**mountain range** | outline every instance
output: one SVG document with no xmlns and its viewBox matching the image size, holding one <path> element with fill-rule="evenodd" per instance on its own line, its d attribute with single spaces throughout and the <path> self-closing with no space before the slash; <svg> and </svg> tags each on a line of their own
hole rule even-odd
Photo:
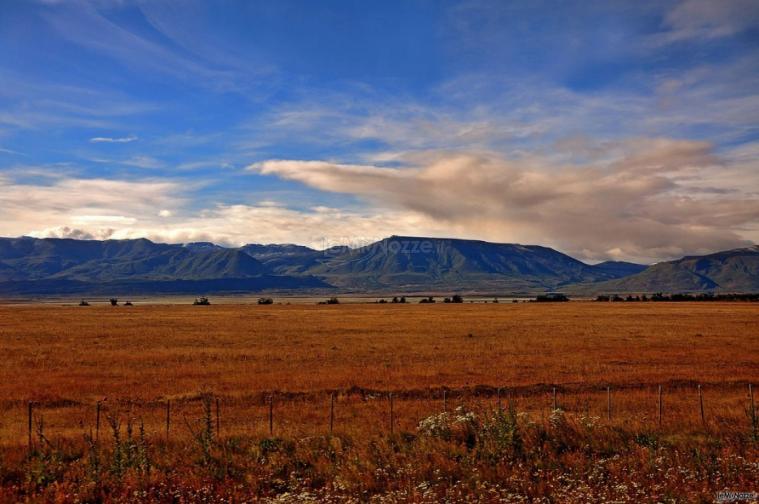
<svg viewBox="0 0 759 504">
<path fill-rule="evenodd" d="M 650 266 L 614 261 L 590 265 L 550 248 L 535 245 L 503 244 L 472 240 L 393 236 L 359 248 L 339 247 L 322 250 L 288 244 L 251 244 L 236 248 L 227 248 L 212 243 L 162 244 L 143 239 L 106 241 L 23 237 L 0 239 L 0 296 L 87 294 L 106 295 L 276 291 L 303 292 L 409 293 L 460 292 L 499 294 L 531 294 L 555 290 L 580 293 L 631 292 L 759 291 L 759 246 L 660 263 Z"/>
</svg>

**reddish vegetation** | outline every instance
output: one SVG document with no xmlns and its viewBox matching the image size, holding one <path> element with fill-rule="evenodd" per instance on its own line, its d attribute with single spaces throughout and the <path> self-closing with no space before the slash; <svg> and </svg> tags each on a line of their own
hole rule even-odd
<svg viewBox="0 0 759 504">
<path fill-rule="evenodd" d="M 716 490 L 756 490 L 759 477 L 756 436 L 749 405 L 747 384 L 759 378 L 759 304 L 743 303 L 572 304 L 259 306 L 0 307 L 0 398 L 0 496 L 10 501 L 21 498 L 130 500 L 136 491 L 146 499 L 248 498 L 252 496 L 295 500 L 377 496 L 392 500 L 455 500 L 476 494 L 484 498 L 550 497 L 556 500 L 711 500 Z M 30 456 L 27 447 L 27 401 L 34 401 L 34 448 Z M 97 401 L 103 400 L 99 443 L 93 441 Z M 274 395 L 274 434 L 269 434 L 267 397 Z M 330 392 L 336 392 L 333 436 L 329 436 Z M 168 443 L 165 434 L 166 401 L 171 401 L 172 424 Z M 663 385 L 662 426 L 658 425 L 657 386 Z M 392 434 L 388 395 L 394 393 Z M 703 384 L 704 418 L 696 386 Z M 497 412 L 499 389 L 507 413 Z M 612 418 L 608 419 L 607 385 L 611 394 Z M 559 411 L 551 411 L 555 386 Z M 445 389 L 448 414 L 441 415 Z M 220 407 L 217 432 L 216 397 Z"/>
</svg>

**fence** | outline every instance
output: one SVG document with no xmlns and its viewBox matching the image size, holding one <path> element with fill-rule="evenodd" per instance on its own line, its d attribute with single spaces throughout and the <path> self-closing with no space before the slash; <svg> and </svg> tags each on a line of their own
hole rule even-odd
<svg viewBox="0 0 759 504">
<path fill-rule="evenodd" d="M 716 384 L 706 389 L 700 384 L 672 382 L 668 386 L 632 385 L 625 387 L 582 388 L 578 390 L 560 386 L 448 388 L 421 390 L 378 390 L 356 389 L 310 393 L 272 392 L 234 398 L 217 396 L 207 393 L 184 399 L 137 403 L 129 401 L 97 401 L 94 405 L 52 406 L 31 402 L 26 404 L 25 432 L 29 450 L 35 447 L 35 438 L 50 434 L 68 436 L 80 434 L 90 428 L 92 440 L 99 442 L 103 416 L 110 419 L 126 414 L 130 421 L 139 419 L 152 433 L 168 442 L 192 431 L 193 422 L 203 421 L 213 423 L 217 434 L 274 436 L 334 433 L 337 427 L 361 433 L 391 434 L 412 429 L 422 419 L 433 414 L 451 412 L 458 407 L 473 411 L 514 409 L 544 418 L 555 409 L 587 418 L 604 419 L 608 424 L 621 423 L 633 428 L 665 428 L 669 419 L 673 428 L 694 428 L 719 430 L 726 427 L 749 429 L 756 440 L 758 425 L 752 384 Z M 710 390 L 714 408 L 710 409 L 705 392 Z"/>
</svg>

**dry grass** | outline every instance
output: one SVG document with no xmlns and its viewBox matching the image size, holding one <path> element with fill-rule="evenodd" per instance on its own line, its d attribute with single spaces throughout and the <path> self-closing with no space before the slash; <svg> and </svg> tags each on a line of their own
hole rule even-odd
<svg viewBox="0 0 759 504">
<path fill-rule="evenodd" d="M 17 306 L 0 308 L 0 444 L 6 452 L 7 481 L 29 478 L 13 470 L 22 463 L 26 435 L 26 402 L 35 401 L 36 418 L 44 417 L 44 435 L 61 443 L 79 443 L 94 425 L 95 403 L 105 397 L 101 437 L 110 441 L 105 414 L 142 420 L 155 458 L 169 460 L 167 467 L 189 463 L 178 450 L 194 443 L 191 431 L 199 431 L 203 414 L 201 395 L 210 392 L 221 399 L 221 438 L 246 446 L 241 456 L 251 453 L 248 444 L 269 438 L 266 398 L 275 391 L 275 436 L 295 441 L 319 438 L 328 432 L 329 392 L 337 391 L 335 434 L 355 448 L 339 448 L 344 456 L 364 455 L 376 438 L 390 443 L 387 392 L 395 393 L 395 433 L 416 433 L 419 420 L 442 411 L 442 389 L 447 389 L 449 411 L 460 406 L 486 420 L 495 408 L 498 387 L 525 418 L 519 421 L 527 437 L 551 434 L 551 390 L 556 385 L 560 408 L 569 414 L 572 437 L 591 435 L 578 426 L 589 420 L 608 429 L 595 437 L 618 447 L 625 456 L 641 457 L 625 444 L 641 435 L 653 435 L 657 443 L 690 448 L 722 443 L 723 456 L 754 457 L 747 482 L 756 485 L 756 441 L 750 441 L 746 383 L 759 381 L 759 304 L 742 303 L 572 303 L 560 304 L 257 306 L 253 305 L 94 307 Z M 358 475 L 338 472 L 334 460 L 323 480 L 303 487 L 342 496 L 355 494 L 358 484 L 367 493 L 419 500 L 396 482 L 367 484 Z M 248 468 L 235 478 L 225 471 L 223 481 L 243 482 L 244 491 L 273 496 L 294 488 L 262 485 L 264 476 Z M 702 495 L 718 487 L 701 473 L 691 486 L 680 485 L 680 496 Z M 449 449 L 434 445 L 442 458 L 429 467 L 454 471 L 460 484 L 472 476 L 461 462 L 458 473 L 450 468 Z M 164 444 L 165 400 L 172 400 L 172 444 Z M 457 483 L 451 478 L 431 496 L 456 499 Z M 478 466 L 476 473 L 495 471 L 483 482 L 498 485 L 504 481 L 495 464 Z M 523 495 L 557 495 L 555 486 L 525 485 Z M 658 429 L 656 386 L 665 386 L 663 426 Z M 703 383 L 706 425 L 702 425 L 695 383 Z M 46 483 L 32 490 L 15 486 L 6 496 L 50 491 Z M 612 420 L 608 422 L 606 386 L 612 387 Z M 430 478 L 421 473 L 406 477 L 416 485 Z M 407 448 L 384 447 L 391 452 L 420 449 L 416 440 Z M 205 474 L 196 480 L 199 489 L 216 476 Z M 236 494 L 226 484 L 211 493 Z M 121 477 L 115 487 L 134 485 Z M 579 457 L 601 457 L 582 449 Z M 221 443 L 226 457 L 235 450 Z M 341 490 L 334 477 L 351 487 Z M 470 488 L 471 496 L 486 491 Z"/>
<path fill-rule="evenodd" d="M 759 332 L 759 304 L 617 304 L 573 303 L 565 304 L 436 305 L 236 306 L 48 307 L 0 307 L 0 346 L 4 364 L 0 373 L 0 395 L 4 400 L 51 399 L 91 400 L 104 395 L 144 400 L 196 393 L 206 386 L 231 397 L 269 390 L 306 391 L 356 387 L 395 389 L 418 389 L 441 386 L 458 387 L 482 384 L 512 386 L 545 383 L 574 384 L 656 384 L 672 380 L 693 380 L 710 383 L 745 381 L 759 376 Z"/>
</svg>

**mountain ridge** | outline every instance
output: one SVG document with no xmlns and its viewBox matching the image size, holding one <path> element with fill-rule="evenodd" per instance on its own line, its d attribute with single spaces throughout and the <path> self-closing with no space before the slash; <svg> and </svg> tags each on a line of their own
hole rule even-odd
<svg viewBox="0 0 759 504">
<path fill-rule="evenodd" d="M 746 291 L 759 290 L 759 247 L 755 246 L 698 256 L 690 256 L 649 266 L 620 261 L 606 261 L 593 266 L 549 247 L 456 238 L 432 238 L 395 235 L 361 247 L 351 248 L 343 246 L 320 250 L 293 244 L 247 244 L 240 247 L 225 247 L 208 242 L 177 244 L 155 243 L 144 238 L 127 240 L 87 240 L 21 237 L 0 239 L 0 295 L 25 292 L 34 294 L 115 290 L 155 292 L 188 292 L 193 289 L 209 292 L 236 292 L 324 290 L 350 292 L 451 292 L 532 294 L 554 290 L 573 293 L 618 292 L 694 292 L 724 290 Z"/>
</svg>

